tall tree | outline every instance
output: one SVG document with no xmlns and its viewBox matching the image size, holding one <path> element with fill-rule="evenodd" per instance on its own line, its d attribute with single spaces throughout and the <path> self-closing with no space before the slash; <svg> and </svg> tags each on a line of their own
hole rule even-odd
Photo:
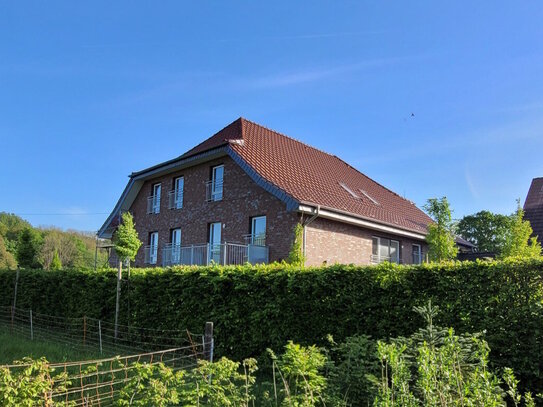
<svg viewBox="0 0 543 407">
<path fill-rule="evenodd" d="M 4 239 L 0 234 L 0 269 L 12 269 L 16 268 L 17 264 L 17 263 L 13 255 L 8 251 L 7 250 L 4 243 Z"/>
<path fill-rule="evenodd" d="M 477 246 L 480 252 L 491 252 L 499 254 L 503 248 L 509 231 L 511 227 L 512 219 L 509 215 L 495 214 L 489 211 L 484 210 L 475 214 L 465 216 L 458 222 L 457 229 L 458 234 Z"/>
<path fill-rule="evenodd" d="M 431 217 L 435 221 L 428 226 L 428 232 L 426 239 L 429 246 L 429 257 L 431 261 L 442 261 L 454 259 L 458 251 L 455 241 L 454 225 L 451 212 L 450 206 L 446 197 L 439 198 L 441 199 L 434 198 L 428 199 L 424 208 Z"/>
<path fill-rule="evenodd" d="M 17 215 L 5 212 L 0 212 L 0 233 L 4 238 L 4 242 L 7 250 L 15 257 L 17 253 L 17 249 L 19 238 L 22 232 L 26 229 L 32 227 L 28 222 Z"/>
<path fill-rule="evenodd" d="M 118 227 L 113 237 L 114 248 L 119 259 L 117 285 L 116 305 L 115 318 L 115 328 L 114 335 L 117 339 L 118 316 L 119 310 L 119 304 L 121 288 L 122 268 L 122 262 L 126 260 L 133 260 L 142 244 L 139 238 L 134 224 L 133 217 L 128 211 L 122 214 L 121 224 Z"/>
<path fill-rule="evenodd" d="M 50 264 L 50 270 L 60 270 L 62 269 L 62 265 L 58 251 L 55 250 L 54 253 L 52 260 Z"/>
<path fill-rule="evenodd" d="M 533 233 L 532 228 L 528 220 L 524 220 L 524 212 L 520 205 L 520 200 L 517 200 L 517 210 L 512 217 L 513 218 L 510 229 L 507 235 L 506 240 L 501 255 L 502 258 L 513 257 L 538 257 L 542 255 L 542 247 L 537 241 L 535 237 L 531 237 Z"/>
<path fill-rule="evenodd" d="M 41 265 L 38 256 L 42 242 L 41 234 L 34 229 L 30 227 L 23 230 L 19 237 L 19 240 L 17 248 L 17 260 L 20 267 L 29 268 L 39 268 Z"/>
</svg>

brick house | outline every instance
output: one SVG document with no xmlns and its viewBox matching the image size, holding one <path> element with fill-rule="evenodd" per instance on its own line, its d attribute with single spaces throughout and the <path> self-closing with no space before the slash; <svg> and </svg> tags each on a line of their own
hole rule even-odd
<svg viewBox="0 0 543 407">
<path fill-rule="evenodd" d="M 533 230 L 533 235 L 537 238 L 539 242 L 543 244 L 543 177 L 539 177 L 533 179 L 524 204 L 524 218 L 529 221 Z"/>
<path fill-rule="evenodd" d="M 222 264 L 263 263 L 286 260 L 294 239 L 294 228 L 299 222 L 303 227 L 303 248 L 307 265 L 342 263 L 367 264 L 386 260 L 410 264 L 420 262 L 426 253 L 425 236 L 431 219 L 411 202 L 372 180 L 337 157 L 247 120 L 240 118 L 181 156 L 130 175 L 129 181 L 114 209 L 97 234 L 102 238 L 111 238 L 122 212 L 129 211 L 133 214 L 139 237 L 145 243 L 136 258 L 136 265 L 207 264 L 211 261 Z"/>
</svg>

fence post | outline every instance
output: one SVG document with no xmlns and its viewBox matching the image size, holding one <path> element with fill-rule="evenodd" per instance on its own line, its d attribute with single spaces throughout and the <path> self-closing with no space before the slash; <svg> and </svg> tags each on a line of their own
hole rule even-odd
<svg viewBox="0 0 543 407">
<path fill-rule="evenodd" d="M 32 312 L 31 308 L 29 312 L 30 316 L 30 328 L 31 340 L 33 340 L 33 321 Z"/>
<path fill-rule="evenodd" d="M 224 246 L 223 261 L 223 265 L 226 266 L 227 264 L 227 255 L 228 245 L 225 241 Z"/>
<path fill-rule="evenodd" d="M 98 328 L 99 340 L 100 354 L 101 356 L 103 352 L 102 347 L 102 339 L 101 324 L 101 320 L 98 320 Z"/>
<path fill-rule="evenodd" d="M 213 322 L 206 322 L 205 326 L 204 341 L 204 356 L 207 361 L 212 362 L 213 362 L 214 339 L 213 336 Z"/>
<path fill-rule="evenodd" d="M 83 319 L 83 344 L 85 347 L 86 343 L 86 316 L 84 316 Z"/>
</svg>

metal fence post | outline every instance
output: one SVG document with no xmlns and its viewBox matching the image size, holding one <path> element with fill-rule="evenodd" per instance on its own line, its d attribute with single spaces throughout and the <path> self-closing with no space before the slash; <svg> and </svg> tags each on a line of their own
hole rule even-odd
<svg viewBox="0 0 543 407">
<path fill-rule="evenodd" d="M 33 321 L 32 312 L 31 308 L 29 312 L 30 316 L 30 332 L 31 340 L 33 340 Z"/>
<path fill-rule="evenodd" d="M 103 352 L 102 345 L 102 339 L 101 324 L 101 320 L 98 320 L 98 328 L 99 340 L 100 354 L 101 356 Z"/>
<path fill-rule="evenodd" d="M 205 326 L 204 341 L 204 357 L 207 361 L 212 362 L 213 362 L 214 339 L 213 336 L 213 322 L 206 322 Z"/>
</svg>

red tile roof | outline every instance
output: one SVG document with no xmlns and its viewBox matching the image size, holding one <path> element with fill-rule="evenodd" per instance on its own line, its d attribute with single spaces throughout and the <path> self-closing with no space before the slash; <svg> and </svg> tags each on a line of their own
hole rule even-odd
<svg viewBox="0 0 543 407">
<path fill-rule="evenodd" d="M 543 242 L 543 177 L 533 179 L 524 205 L 525 219 L 529 220 L 533 230 L 533 235 L 538 237 L 539 242 Z"/>
<path fill-rule="evenodd" d="M 374 181 L 337 157 L 324 152 L 284 135 L 242 118 L 240 118 L 180 157 L 181 159 L 217 147 L 229 144 L 231 149 L 236 153 L 257 173 L 267 181 L 283 191 L 299 202 L 348 213 L 358 217 L 412 231 L 426 233 L 427 225 L 432 222 L 429 217 L 412 203 Z"/>
</svg>

